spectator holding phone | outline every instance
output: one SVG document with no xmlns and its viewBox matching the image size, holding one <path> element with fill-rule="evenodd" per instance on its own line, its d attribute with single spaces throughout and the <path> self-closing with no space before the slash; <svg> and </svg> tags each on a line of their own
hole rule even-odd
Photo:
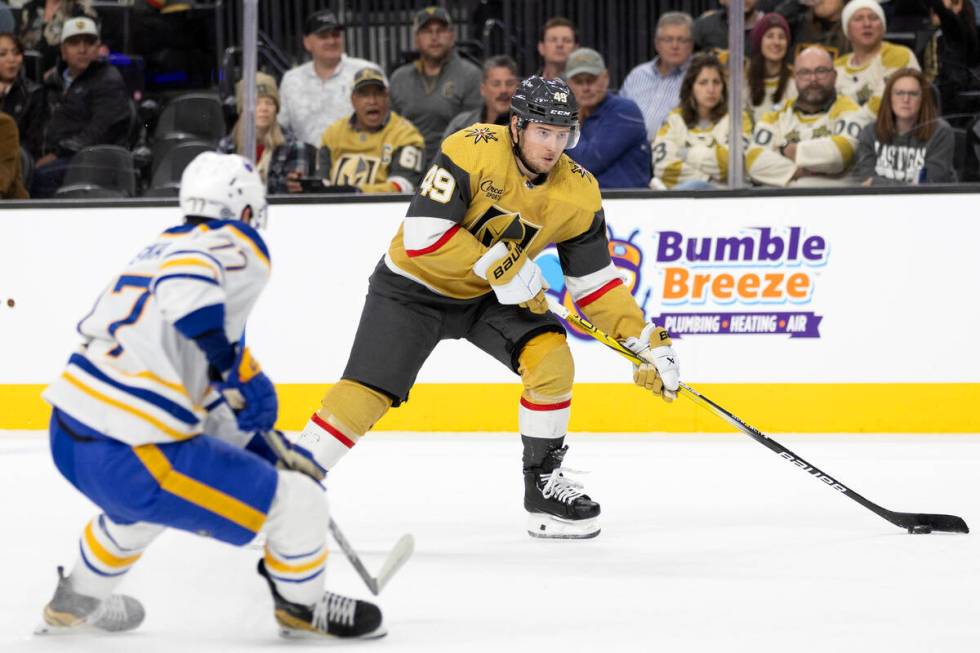
<svg viewBox="0 0 980 653">
<path fill-rule="evenodd" d="M 957 180 L 953 165 L 955 139 L 950 125 L 937 116 L 937 108 L 931 85 L 920 70 L 904 67 L 892 74 L 885 88 L 876 122 L 866 125 L 859 136 L 854 176 L 865 185 L 902 185 L 924 183 L 953 183 Z"/>
<path fill-rule="evenodd" d="M 315 161 L 316 151 L 314 147 L 298 140 L 289 129 L 280 126 L 277 119 L 280 106 L 278 88 L 274 78 L 263 72 L 256 72 L 256 106 L 255 115 L 256 151 L 252 153 L 245 152 L 244 120 L 240 117 L 229 135 L 222 139 L 217 148 L 222 153 L 236 153 L 254 161 L 261 178 L 266 183 L 269 194 L 281 194 L 289 192 L 301 192 L 300 185 L 293 180 L 310 172 Z M 240 80 L 236 86 L 236 98 L 238 113 L 242 115 L 244 87 Z"/>
<path fill-rule="evenodd" d="M 318 160 L 318 168 L 327 192 L 354 192 L 377 193 L 412 192 L 421 180 L 425 141 L 420 131 L 409 121 L 390 109 L 388 84 L 383 75 L 373 68 L 364 68 L 355 74 L 351 100 L 354 110 L 352 114 L 333 123 L 323 133 Z"/>
</svg>

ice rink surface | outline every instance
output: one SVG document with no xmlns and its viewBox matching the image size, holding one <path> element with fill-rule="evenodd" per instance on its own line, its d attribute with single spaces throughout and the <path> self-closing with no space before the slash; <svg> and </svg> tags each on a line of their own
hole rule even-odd
<svg viewBox="0 0 980 653">
<path fill-rule="evenodd" d="M 603 508 L 601 536 L 589 541 L 539 541 L 525 535 L 519 441 L 516 435 L 372 434 L 328 478 L 334 516 L 373 573 L 401 533 L 414 533 L 417 552 L 379 597 L 390 635 L 377 642 L 335 642 L 328 647 L 397 652 L 520 651 L 741 651 L 798 653 L 812 651 L 963 652 L 980 650 L 980 540 L 977 535 L 909 535 L 832 490 L 744 436 L 572 435 L 566 465 L 591 472 L 582 479 Z M 278 639 L 266 585 L 253 569 L 259 554 L 179 532 L 166 532 L 147 552 L 122 585 L 147 607 L 147 621 L 135 633 L 113 636 L 34 637 L 30 634 L 55 586 L 55 566 L 74 562 L 78 533 L 95 509 L 55 471 L 40 434 L 0 433 L 0 652 L 157 652 L 306 650 L 324 645 Z M 980 530 L 980 436 L 832 436 L 776 436 L 783 444 L 875 502 L 893 510 L 954 513 Z M 370 595 L 336 546 L 328 566 L 328 587 L 363 599 Z"/>
</svg>

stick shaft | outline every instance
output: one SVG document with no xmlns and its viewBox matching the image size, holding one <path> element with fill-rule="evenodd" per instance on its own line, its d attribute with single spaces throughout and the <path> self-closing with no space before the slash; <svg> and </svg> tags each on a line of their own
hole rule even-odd
<svg viewBox="0 0 980 653">
<path fill-rule="evenodd" d="M 377 580 L 371 576 L 358 555 L 346 538 L 335 521 L 331 518 L 329 522 L 329 529 L 334 538 L 362 580 L 368 588 L 374 595 L 378 595 L 379 591 Z"/>
</svg>

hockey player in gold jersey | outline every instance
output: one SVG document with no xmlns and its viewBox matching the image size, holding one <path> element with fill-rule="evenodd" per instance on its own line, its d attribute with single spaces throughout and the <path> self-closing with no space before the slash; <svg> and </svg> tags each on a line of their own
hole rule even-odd
<svg viewBox="0 0 980 653">
<path fill-rule="evenodd" d="M 321 141 L 318 167 L 327 184 L 333 189 L 367 193 L 412 192 L 420 179 L 424 153 L 424 138 L 412 123 L 389 109 L 388 87 L 383 75 L 373 68 L 364 68 L 355 74 L 351 100 L 354 110 L 352 114 L 331 124 L 324 132 Z"/>
<path fill-rule="evenodd" d="M 647 322 L 611 261 L 598 184 L 592 175 L 562 152 L 574 146 L 580 132 L 575 98 L 564 81 L 534 77 L 524 80 L 512 100 L 509 126 L 477 124 L 450 135 L 425 175 L 402 224 L 372 276 L 359 327 L 342 380 L 332 387 L 298 438 L 324 468 L 331 469 L 389 408 L 406 401 L 419 369 L 440 340 L 464 338 L 520 375 L 524 387 L 518 410 L 524 451 L 525 509 L 529 512 L 528 533 L 541 537 L 583 538 L 598 535 L 600 506 L 583 493 L 582 486 L 561 473 L 572 393 L 573 362 L 561 322 L 547 310 L 541 271 L 532 259 L 548 245 L 556 244 L 568 288 L 581 310 L 600 328 L 618 338 L 645 361 L 633 370 L 635 383 L 670 401 L 678 387 L 678 366 L 666 331 Z"/>
</svg>

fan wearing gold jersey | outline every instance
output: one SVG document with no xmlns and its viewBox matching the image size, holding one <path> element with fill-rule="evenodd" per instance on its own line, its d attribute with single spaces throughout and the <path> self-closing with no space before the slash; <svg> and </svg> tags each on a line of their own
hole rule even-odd
<svg viewBox="0 0 980 653">
<path fill-rule="evenodd" d="M 600 506 L 561 470 L 572 395 L 573 363 L 562 323 L 548 311 L 541 271 L 532 259 L 547 246 L 556 244 L 567 285 L 578 305 L 597 326 L 621 340 L 645 362 L 634 369 L 634 382 L 671 401 L 678 387 L 678 366 L 666 331 L 647 322 L 612 262 L 598 186 L 593 176 L 562 152 L 574 146 L 579 136 L 578 106 L 565 81 L 534 77 L 524 80 L 512 99 L 509 126 L 477 124 L 448 136 L 424 177 L 401 226 L 373 274 L 354 344 L 342 380 L 331 388 L 297 440 L 324 468 L 331 469 L 389 408 L 405 402 L 421 367 L 440 340 L 464 338 L 519 375 L 524 386 L 518 409 L 523 446 L 524 505 L 529 515 L 528 532 L 537 537 L 584 538 L 598 535 Z"/>
<path fill-rule="evenodd" d="M 413 191 L 421 176 L 425 140 L 413 124 L 390 109 L 387 83 L 383 75 L 373 68 L 365 68 L 355 73 L 351 99 L 354 110 L 352 114 L 333 123 L 323 133 L 318 158 L 318 167 L 328 190 L 351 192 L 380 193 Z"/>
</svg>

